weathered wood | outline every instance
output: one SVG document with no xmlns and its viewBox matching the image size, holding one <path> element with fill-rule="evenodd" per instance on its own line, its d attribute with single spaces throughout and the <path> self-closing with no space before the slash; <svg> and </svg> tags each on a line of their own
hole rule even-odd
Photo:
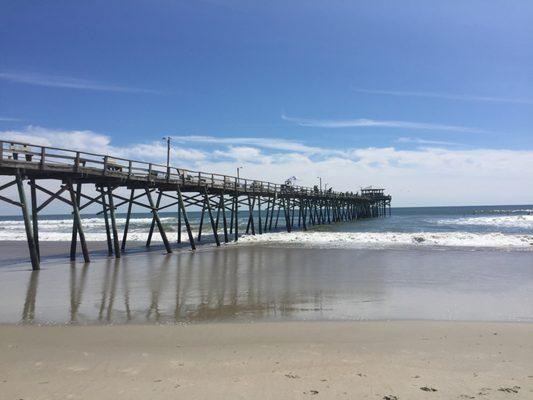
<svg viewBox="0 0 533 400">
<path fill-rule="evenodd" d="M 224 239 L 225 243 L 228 243 L 229 241 L 227 225 L 226 211 L 225 206 L 225 202 L 224 193 L 222 193 L 221 198 L 222 213 L 223 221 L 223 225 Z"/>
<path fill-rule="evenodd" d="M 146 245 L 148 247 L 150 246 L 153 233 L 155 226 L 155 219 L 153 216 L 151 223 L 147 240 Z M 156 207 L 158 211 L 161 210 L 159 209 L 162 196 L 162 192 L 160 190 L 156 201 Z"/>
<path fill-rule="evenodd" d="M 73 219 L 72 234 L 71 238 L 70 259 L 74 261 L 76 257 L 77 241 L 78 225 L 75 217 Z M 77 183 L 76 195 L 74 198 L 76 201 L 76 207 L 79 214 L 79 209 L 81 197 L 81 183 Z M 72 183 L 69 181 L 69 191 L 70 193 Z M 71 202 L 73 198 L 71 194 Z"/>
<path fill-rule="evenodd" d="M 186 226 L 186 228 L 189 240 L 191 247 L 192 251 L 196 249 L 194 238 L 190 224 L 188 218 L 183 200 L 181 191 L 179 187 L 178 187 L 177 191 L 178 195 L 180 201 L 179 206 L 183 215 L 183 219 Z"/>
<path fill-rule="evenodd" d="M 163 241 L 164 245 L 166 249 L 167 253 L 172 253 L 172 249 L 171 248 L 162 223 L 159 217 L 157 209 L 155 205 L 151 196 L 151 193 L 147 187 L 145 190 L 150 206 L 151 206 L 153 215 L 156 221 L 157 226 Z"/>
<path fill-rule="evenodd" d="M 113 248 L 110 229 L 109 223 L 107 206 L 105 197 L 105 193 L 104 189 L 100 187 L 99 189 L 102 196 L 102 203 L 104 219 L 104 223 L 106 232 L 107 245 L 108 251 L 108 255 L 112 255 L 113 253 Z"/>
<path fill-rule="evenodd" d="M 39 228 L 38 213 L 53 201 L 58 200 L 70 206 L 79 213 L 92 204 L 100 204 L 104 219 L 109 252 L 120 256 L 117 247 L 118 239 L 115 212 L 123 205 L 127 204 L 128 210 L 121 249 L 125 248 L 133 205 L 150 209 L 154 214 L 148 235 L 147 246 L 151 243 L 156 225 L 162 235 L 166 248 L 170 250 L 159 214 L 161 210 L 178 206 L 178 223 L 177 241 L 181 242 L 182 216 L 187 228 L 191 248 L 196 249 L 186 211 L 187 206 L 200 206 L 202 210 L 197 240 L 201 240 L 205 214 L 209 214 L 215 240 L 219 243 L 220 217 L 223 224 L 225 242 L 229 241 L 228 232 L 237 242 L 239 235 L 239 206 L 248 207 L 246 231 L 254 233 L 257 226 L 259 234 L 273 230 L 274 221 L 277 230 L 280 213 L 283 207 L 286 230 L 290 232 L 297 227 L 304 230 L 310 225 L 355 221 L 360 218 L 391 216 L 391 197 L 384 194 L 384 189 L 361 189 L 360 193 L 326 191 L 287 184 L 283 185 L 235 178 L 222 175 L 182 170 L 172 167 L 77 151 L 31 145 L 29 150 L 13 150 L 20 147 L 6 147 L 4 140 L 0 162 L 0 175 L 30 179 L 31 205 L 30 231 L 37 254 L 39 254 Z M 39 179 L 61 181 L 66 184 L 56 191 L 40 186 L 35 181 Z M 82 217 L 79 222 L 73 222 L 71 249 L 71 256 L 74 256 Z M 0 200 L 29 211 L 29 204 L 7 196 L 0 196 Z M 99 194 L 94 196 L 81 193 L 81 184 L 94 184 Z M 36 190 L 48 195 L 41 205 L 37 205 Z M 112 191 L 120 187 L 131 190 L 130 195 L 126 197 Z M 1 191 L 18 183 L 16 179 L 0 186 Z M 62 197 L 65 190 L 74 191 L 74 184 L 78 185 L 74 195 Z M 158 190 L 157 204 L 152 204 L 151 192 Z M 160 198 L 174 199 L 162 206 Z M 151 205 L 139 199 L 146 195 Z M 135 189 L 145 192 L 140 195 L 133 194 Z M 178 195 L 168 194 L 178 188 Z M 27 145 L 8 141 L 12 145 Z M 228 226 L 226 211 L 230 213 Z M 226 206 L 226 195 L 231 204 Z M 214 216 L 214 207 L 216 207 L 216 220 Z M 87 200 L 82 206 L 81 199 Z"/>
<path fill-rule="evenodd" d="M 178 214 L 177 233 L 177 243 L 181 243 L 181 232 L 182 228 L 181 213 L 181 208 L 178 202 Z"/>
<path fill-rule="evenodd" d="M 22 212 L 25 228 L 28 245 L 32 267 L 33 270 L 40 270 L 40 264 L 39 257 L 34 239 L 29 214 L 28 205 L 26 201 L 26 197 L 23 185 L 23 179 L 19 171 L 18 173 L 17 171 L 16 180 L 19 196 Z"/>
<path fill-rule="evenodd" d="M 107 189 L 110 216 L 113 240 L 114 253 L 116 258 L 121 258 L 121 252 L 118 235 L 115 212 L 114 202 L 112 190 L 113 190 L 109 185 Z"/>
<path fill-rule="evenodd" d="M 205 189 L 205 196 L 207 207 L 208 212 L 215 241 L 217 246 L 220 246 L 220 242 L 218 234 L 216 224 L 215 226 L 215 221 L 213 216 L 211 207 L 210 202 L 209 195 L 207 191 L 207 189 Z"/>
<path fill-rule="evenodd" d="M 70 195 L 73 209 L 74 224 L 76 228 L 73 232 L 76 231 L 80 239 L 80 243 L 84 260 L 86 263 L 90 262 L 90 258 L 85 238 L 84 232 L 82 226 L 81 218 L 78 206 L 79 198 L 74 191 L 71 181 L 67 184 Z M 77 192 L 81 192 L 81 186 L 78 184 Z M 74 247 L 74 257 L 75 255 L 76 248 Z M 71 260 L 72 258 L 72 248 L 71 250 Z M 73 245 L 76 246 L 75 240 Z"/>
<path fill-rule="evenodd" d="M 198 235 L 197 239 L 199 243 L 200 242 L 202 233 L 204 217 L 206 206 L 206 202 L 205 197 L 202 204 L 202 206 L 201 215 L 198 230 Z"/>
<path fill-rule="evenodd" d="M 255 205 L 255 197 L 248 196 L 249 217 L 246 230 L 246 234 L 248 234 L 251 227 L 252 235 L 255 235 L 255 226 L 254 222 L 253 213 Z"/>
<path fill-rule="evenodd" d="M 239 196 L 236 189 L 235 197 L 234 200 L 235 204 L 234 211 L 235 209 L 234 216 L 234 221 L 235 225 L 234 230 L 234 240 L 237 241 L 238 241 L 238 215 L 239 209 L 238 204 L 239 206 L 238 196 Z"/>
<path fill-rule="evenodd" d="M 135 194 L 135 189 L 131 189 L 130 194 L 130 200 L 131 200 L 128 204 L 128 206 L 126 218 L 121 246 L 121 251 L 125 251 L 125 250 L 129 228 L 130 221 L 132 210 L 133 202 L 132 204 Z"/>
</svg>

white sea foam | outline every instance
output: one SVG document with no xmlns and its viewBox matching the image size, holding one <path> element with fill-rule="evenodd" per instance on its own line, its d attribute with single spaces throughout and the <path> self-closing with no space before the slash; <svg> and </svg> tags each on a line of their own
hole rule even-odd
<svg viewBox="0 0 533 400">
<path fill-rule="evenodd" d="M 490 226 L 508 228 L 514 228 L 533 229 L 533 215 L 509 215 L 507 216 L 489 216 L 469 217 L 459 218 L 441 219 L 436 223 L 443 225 L 481 226 Z"/>
<path fill-rule="evenodd" d="M 394 232 L 294 232 L 290 233 L 279 232 L 260 235 L 242 237 L 240 241 L 246 243 L 268 243 L 280 245 L 299 245 L 309 247 L 336 248 L 344 248 L 371 247 L 376 248 L 412 246 L 421 247 L 441 246 L 446 247 L 469 247 L 523 249 L 533 250 L 533 235 L 526 235 L 495 233 L 441 232 L 398 233 Z"/>
</svg>

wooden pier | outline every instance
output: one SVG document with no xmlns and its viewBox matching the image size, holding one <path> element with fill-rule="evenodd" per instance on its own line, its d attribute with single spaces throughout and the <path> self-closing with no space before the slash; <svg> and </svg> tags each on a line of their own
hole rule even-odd
<svg viewBox="0 0 533 400">
<path fill-rule="evenodd" d="M 232 176 L 194 171 L 111 156 L 10 141 L 0 139 L 0 175 L 12 177 L 10 181 L 0 186 L 0 192 L 15 185 L 19 194 L 14 198 L 0 195 L 0 200 L 21 208 L 33 270 L 39 269 L 39 213 L 55 199 L 71 207 L 73 218 L 70 258 L 75 261 L 78 238 L 85 263 L 91 260 L 84 233 L 81 212 L 91 205 L 99 205 L 104 219 L 109 254 L 119 258 L 126 247 L 133 205 L 150 211 L 153 215 L 146 245 L 150 246 L 155 229 L 159 232 L 167 252 L 172 252 L 171 244 L 159 216 L 160 211 L 175 210 L 177 218 L 177 242 L 182 243 L 182 228 L 184 224 L 188 242 L 193 250 L 202 239 L 205 219 L 209 223 L 214 242 L 219 246 L 221 242 L 237 241 L 239 236 L 239 215 L 246 214 L 247 222 L 245 232 L 253 235 L 283 229 L 290 232 L 294 229 L 306 229 L 311 226 L 387 215 L 390 211 L 391 196 L 385 194 L 383 189 L 362 189 L 361 193 L 343 192 L 296 186 L 289 181 L 283 184 L 239 178 Z M 195 206 L 201 211 L 200 222 L 196 234 L 192 230 L 186 210 Z M 119 235 L 115 214 L 121 206 L 126 210 L 126 220 L 123 232 Z M 53 190 L 39 183 L 43 180 L 57 181 L 57 188 Z M 83 188 L 89 185 L 96 189 L 96 195 L 84 193 Z M 38 205 L 37 191 L 44 193 L 48 198 Z M 30 186 L 30 202 L 26 199 L 25 180 Z M 117 192 L 120 187 L 129 190 L 129 196 Z M 162 205 L 163 198 L 170 203 Z"/>
</svg>

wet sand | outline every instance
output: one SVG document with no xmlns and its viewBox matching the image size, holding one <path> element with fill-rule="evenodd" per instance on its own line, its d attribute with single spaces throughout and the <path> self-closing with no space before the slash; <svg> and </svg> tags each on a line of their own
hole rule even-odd
<svg viewBox="0 0 533 400">
<path fill-rule="evenodd" d="M 396 321 L 392 322 L 307 322 L 240 324 L 200 324 L 184 326 L 136 326 L 36 327 L 2 326 L 0 352 L 0 397 L 7 399 L 117 399 L 161 399 L 174 398 L 195 399 L 232 398 L 255 399 L 330 398 L 351 399 L 533 399 L 533 324 Z"/>
<path fill-rule="evenodd" d="M 312 320 L 408 320 L 533 321 L 533 278 L 530 252 L 477 251 L 455 250 L 375 250 L 292 248 L 231 245 L 218 249 L 203 247 L 194 253 L 184 250 L 167 256 L 160 247 L 148 252 L 130 253 L 119 260 L 96 255 L 90 264 L 70 263 L 67 256 L 44 260 L 41 271 L 30 272 L 28 263 L 0 267 L 0 323 L 53 324 L 150 324 L 239 321 L 244 322 Z M 52 254 L 58 254 L 53 244 L 47 244 Z"/>
</svg>

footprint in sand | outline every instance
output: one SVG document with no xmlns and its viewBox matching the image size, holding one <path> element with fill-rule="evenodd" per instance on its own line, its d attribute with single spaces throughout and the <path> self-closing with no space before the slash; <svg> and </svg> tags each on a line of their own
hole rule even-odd
<svg viewBox="0 0 533 400">
<path fill-rule="evenodd" d="M 423 386 L 425 387 L 420 387 L 420 390 L 428 392 L 436 392 L 437 390 L 437 389 L 430 387 Z"/>
<path fill-rule="evenodd" d="M 399 398 L 397 396 L 393 395 L 387 395 L 383 397 L 383 400 L 399 400 Z"/>
<path fill-rule="evenodd" d="M 286 377 L 290 379 L 298 379 L 301 377 L 299 376 L 294 374 L 288 373 L 290 374 L 285 374 L 285 378 Z"/>
<path fill-rule="evenodd" d="M 511 387 L 502 387 L 497 390 L 503 392 L 508 393 L 515 393 L 515 394 L 519 392 L 520 388 L 519 386 L 515 386 Z"/>
</svg>

